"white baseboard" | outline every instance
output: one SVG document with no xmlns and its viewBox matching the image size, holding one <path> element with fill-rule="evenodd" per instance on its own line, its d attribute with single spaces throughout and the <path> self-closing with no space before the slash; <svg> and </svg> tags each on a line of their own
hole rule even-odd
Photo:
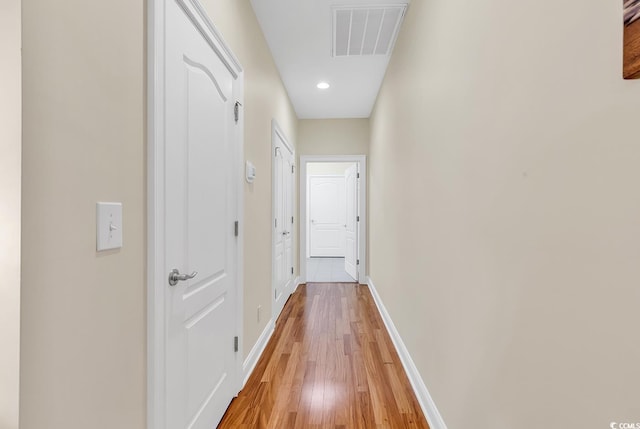
<svg viewBox="0 0 640 429">
<path fill-rule="evenodd" d="M 264 351 L 268 342 L 275 330 L 275 325 L 272 318 L 268 323 L 247 357 L 243 364 L 243 372 L 244 376 L 242 386 L 244 388 L 260 357 Z"/>
<path fill-rule="evenodd" d="M 447 429 L 446 425 L 435 404 L 419 372 L 397 330 L 379 295 L 371 278 L 367 276 L 367 283 L 379 311 L 386 327 L 398 353 L 401 361 L 409 379 L 417 398 L 431 429 Z"/>
<path fill-rule="evenodd" d="M 242 387 L 244 387 L 265 349 L 267 344 L 275 330 L 275 323 L 272 318 L 267 324 L 264 329 L 258 340 L 245 360 L 243 364 L 243 373 L 244 375 Z M 299 285 L 302 283 L 299 276 L 294 279 L 294 285 L 292 293 L 295 293 Z"/>
<path fill-rule="evenodd" d="M 255 368 L 259 359 L 264 351 L 268 342 L 275 330 L 275 324 L 272 318 L 267 324 L 264 329 L 258 340 L 245 360 L 243 364 L 243 373 L 244 375 L 242 387 L 245 386 L 248 379 Z M 300 282 L 300 278 L 299 276 L 294 279 L 294 286 L 292 293 L 296 291 L 299 285 L 303 283 Z"/>
</svg>

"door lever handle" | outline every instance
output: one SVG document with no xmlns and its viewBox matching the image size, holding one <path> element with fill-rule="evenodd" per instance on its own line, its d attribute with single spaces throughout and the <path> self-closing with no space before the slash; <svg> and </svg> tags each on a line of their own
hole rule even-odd
<svg viewBox="0 0 640 429">
<path fill-rule="evenodd" d="M 170 272 L 169 277 L 169 283 L 171 286 L 175 286 L 180 281 L 184 281 L 195 278 L 199 272 L 195 271 L 190 274 L 180 274 L 179 270 L 178 269 L 174 269 Z"/>
</svg>

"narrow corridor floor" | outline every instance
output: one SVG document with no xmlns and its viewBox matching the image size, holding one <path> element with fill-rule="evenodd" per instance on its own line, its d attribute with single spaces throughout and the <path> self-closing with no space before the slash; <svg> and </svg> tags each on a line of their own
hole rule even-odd
<svg viewBox="0 0 640 429">
<path fill-rule="evenodd" d="M 277 323 L 275 331 L 246 386 L 228 408 L 219 428 L 235 428 L 314 429 L 429 428 L 417 401 L 392 342 L 366 285 L 331 283 L 310 283 L 302 286 L 290 297 Z"/>
<path fill-rule="evenodd" d="M 328 283 L 353 283 L 357 281 L 354 278 L 348 274 L 345 268 L 345 257 L 340 258 L 307 258 L 306 263 L 306 277 L 309 282 Z"/>
</svg>

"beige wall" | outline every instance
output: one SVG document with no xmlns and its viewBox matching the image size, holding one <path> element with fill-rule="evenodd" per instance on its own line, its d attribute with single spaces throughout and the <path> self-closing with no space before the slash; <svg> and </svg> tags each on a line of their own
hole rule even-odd
<svg viewBox="0 0 640 429">
<path fill-rule="evenodd" d="M 245 125 L 245 158 L 255 164 L 257 175 L 255 182 L 250 185 L 245 182 L 244 257 L 244 355 L 248 354 L 267 324 L 271 310 L 271 220 L 272 216 L 271 171 L 271 120 L 275 118 L 291 144 L 296 145 L 297 119 L 258 23 L 248 0 L 202 0 L 212 20 L 234 52 L 245 70 L 245 94 L 244 103 Z M 256 308 L 262 306 L 262 319 L 258 322 Z M 297 262 L 294 271 L 299 272 Z M 299 253 L 296 246 L 294 254 Z"/>
<path fill-rule="evenodd" d="M 367 155 L 369 152 L 369 119 L 321 119 L 315 120 L 309 119 L 299 120 L 298 133 L 298 156 L 303 155 Z"/>
<path fill-rule="evenodd" d="M 502 0 L 463 2 L 435 0 L 412 2 L 371 120 L 371 276 L 449 428 L 607 428 L 610 422 L 640 421 L 638 402 L 640 378 L 638 329 L 640 293 L 640 200 L 638 194 L 640 156 L 637 123 L 640 94 L 640 81 L 622 81 L 621 2 L 509 2 Z"/>
<path fill-rule="evenodd" d="M 0 287 L 0 429 L 18 429 L 20 326 L 20 239 L 21 209 L 20 205 L 21 183 L 21 27 L 21 0 L 3 0 L 0 4 L 0 69 L 0 146 L 1 150 L 0 165 L 0 269 L 2 276 Z"/>
<path fill-rule="evenodd" d="M 21 417 L 21 429 L 114 429 L 145 428 L 146 402 L 145 344 L 146 340 L 145 253 L 145 138 L 144 1 L 116 0 L 106 2 L 25 0 L 23 6 L 23 194 Z M 96 253 L 95 203 L 103 200 L 123 202 L 124 247 L 120 250 Z"/>
</svg>

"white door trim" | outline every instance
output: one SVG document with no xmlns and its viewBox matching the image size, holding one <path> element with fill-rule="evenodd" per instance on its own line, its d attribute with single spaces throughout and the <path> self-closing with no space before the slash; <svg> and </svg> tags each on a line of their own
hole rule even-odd
<svg viewBox="0 0 640 429">
<path fill-rule="evenodd" d="M 164 138 L 165 117 L 163 108 L 165 99 L 164 82 L 165 44 L 165 6 L 167 2 L 174 1 L 184 10 L 231 73 L 235 80 L 233 92 L 235 100 L 243 104 L 243 70 L 240 64 L 197 0 L 149 0 L 147 4 L 147 159 L 147 429 L 167 429 L 164 415 L 165 393 L 165 310 L 166 278 L 168 274 L 164 272 L 164 221 L 163 208 L 165 204 L 162 185 L 165 177 Z M 243 354 L 242 346 L 243 318 L 243 246 L 244 171 L 243 164 L 244 121 L 241 113 L 235 130 L 237 173 L 237 209 L 239 225 L 237 252 L 237 298 L 236 321 L 239 349 L 236 358 L 236 370 L 234 385 L 241 390 Z"/>
<path fill-rule="evenodd" d="M 275 139 L 275 135 L 278 135 L 282 141 L 289 150 L 295 157 L 295 149 L 290 143 L 282 129 L 279 125 L 275 118 L 272 121 L 272 150 L 275 150 L 275 145 L 274 143 Z"/>
<path fill-rule="evenodd" d="M 278 137 L 290 151 L 295 165 L 296 153 L 294 148 L 289 141 L 282 129 L 274 117 L 272 121 L 271 158 L 272 162 L 272 219 L 271 223 L 272 237 L 271 255 L 272 262 L 271 267 L 272 271 L 271 286 L 272 284 L 271 293 L 272 320 L 275 323 L 280 313 L 276 313 L 276 276 L 275 272 L 276 246 L 276 230 L 274 226 L 276 215 L 276 194 L 275 190 L 276 184 L 276 173 L 273 162 L 277 138 Z M 295 243 L 295 231 L 292 227 L 292 242 Z M 292 191 L 295 202 L 295 187 Z M 296 281 L 292 273 L 292 282 Z M 292 264 L 295 265 L 295 258 L 294 256 Z M 294 204 L 294 212 L 295 210 L 295 203 Z"/>
<path fill-rule="evenodd" d="M 342 155 L 320 156 L 301 155 L 299 169 L 299 184 L 300 196 L 299 209 L 300 215 L 298 224 L 300 237 L 299 250 L 300 265 L 299 269 L 300 273 L 300 282 L 306 282 L 306 255 L 308 238 L 306 224 L 308 223 L 307 212 L 307 188 L 306 184 L 307 168 L 307 163 L 312 162 L 354 162 L 359 164 L 360 181 L 359 200 L 359 211 L 360 221 L 358 227 L 358 258 L 360 261 L 358 268 L 359 283 L 365 283 L 366 279 L 367 241 L 367 168 L 365 155 Z"/>
</svg>

